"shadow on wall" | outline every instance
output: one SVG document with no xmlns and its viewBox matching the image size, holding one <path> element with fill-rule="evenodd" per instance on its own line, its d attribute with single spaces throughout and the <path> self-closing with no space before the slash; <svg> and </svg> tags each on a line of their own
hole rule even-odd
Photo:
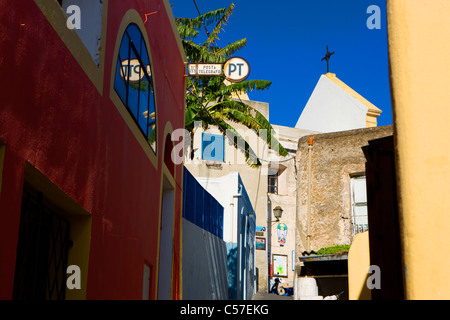
<svg viewBox="0 0 450 320">
<path fill-rule="evenodd" d="M 363 285 L 359 294 L 358 299 L 359 300 L 372 300 L 371 291 L 367 286 L 368 285 Z M 368 277 L 369 279 L 369 274 L 367 274 L 365 279 L 364 284 L 367 283 Z"/>
<path fill-rule="evenodd" d="M 183 299 L 190 300 L 228 300 L 228 289 L 227 252 L 225 242 L 216 236 L 185 219 L 183 219 L 183 281 Z"/>
<path fill-rule="evenodd" d="M 229 299 L 233 300 L 237 299 L 237 248 L 236 244 L 233 244 L 227 243 L 227 252 L 228 250 L 227 259 L 228 276 L 229 288 Z"/>
<path fill-rule="evenodd" d="M 211 300 L 224 300 L 228 299 L 227 293 L 228 281 L 227 275 L 226 248 L 225 242 L 217 237 L 206 231 L 204 231 L 204 235 L 206 250 L 206 254 L 209 267 L 210 284 Z"/>
</svg>

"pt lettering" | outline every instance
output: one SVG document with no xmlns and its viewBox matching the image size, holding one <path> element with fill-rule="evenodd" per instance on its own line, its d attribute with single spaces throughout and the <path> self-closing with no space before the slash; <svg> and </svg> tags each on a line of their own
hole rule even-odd
<svg viewBox="0 0 450 320">
<path fill-rule="evenodd" d="M 242 72 L 242 66 L 245 64 L 241 63 L 236 63 L 238 64 L 229 64 L 229 75 L 230 75 L 238 69 L 237 67 L 239 67 L 239 76 L 241 76 Z"/>
</svg>

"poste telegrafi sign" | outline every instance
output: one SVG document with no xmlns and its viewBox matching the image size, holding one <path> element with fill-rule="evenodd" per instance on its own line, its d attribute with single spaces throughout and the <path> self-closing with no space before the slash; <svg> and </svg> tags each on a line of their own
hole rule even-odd
<svg viewBox="0 0 450 320">
<path fill-rule="evenodd" d="M 188 66 L 188 72 L 190 76 L 221 76 L 223 71 L 224 77 L 229 81 L 234 83 L 243 81 L 249 76 L 250 72 L 250 66 L 248 62 L 244 59 L 240 57 L 232 57 L 223 64 L 208 64 L 204 63 L 190 64 Z"/>
<path fill-rule="evenodd" d="M 190 64 L 189 67 L 189 75 L 196 76 L 220 76 L 222 71 L 222 65 L 220 64 L 209 64 L 200 63 L 196 64 Z"/>
</svg>

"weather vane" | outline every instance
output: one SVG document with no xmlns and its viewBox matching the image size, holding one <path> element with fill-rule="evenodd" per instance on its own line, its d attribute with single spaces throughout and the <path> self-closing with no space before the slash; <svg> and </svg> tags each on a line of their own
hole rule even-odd
<svg viewBox="0 0 450 320">
<path fill-rule="evenodd" d="M 330 53 L 328 49 L 328 46 L 326 46 L 327 52 L 324 58 L 323 57 L 321 61 L 326 60 L 327 64 L 327 73 L 329 73 L 329 61 L 331 57 L 332 54 L 333 56 L 334 52 Z"/>
</svg>

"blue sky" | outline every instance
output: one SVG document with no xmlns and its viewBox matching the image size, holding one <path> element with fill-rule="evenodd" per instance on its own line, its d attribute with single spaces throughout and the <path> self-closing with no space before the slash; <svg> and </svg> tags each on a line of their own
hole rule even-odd
<svg viewBox="0 0 450 320">
<path fill-rule="evenodd" d="M 378 125 L 388 125 L 392 124 L 388 61 L 386 17 L 386 0 L 291 0 L 279 1 L 257 0 L 195 0 L 201 13 L 228 6 L 233 2 L 236 6 L 234 12 L 220 36 L 219 46 L 224 46 L 239 39 L 247 38 L 247 46 L 236 54 L 246 59 L 251 67 L 249 79 L 260 79 L 273 81 L 269 90 L 249 92 L 250 99 L 270 103 L 270 122 L 274 124 L 294 127 L 302 111 L 314 89 L 321 75 L 326 73 L 326 62 L 320 60 L 325 56 L 327 44 L 334 54 L 330 61 L 330 71 L 364 97 L 383 111 L 378 120 Z M 175 17 L 194 17 L 198 15 L 193 0 L 169 0 L 173 5 L 172 9 Z M 371 15 L 366 12 L 369 5 L 378 5 L 381 10 L 381 29 L 368 29 L 366 25 L 367 20 Z"/>
</svg>

